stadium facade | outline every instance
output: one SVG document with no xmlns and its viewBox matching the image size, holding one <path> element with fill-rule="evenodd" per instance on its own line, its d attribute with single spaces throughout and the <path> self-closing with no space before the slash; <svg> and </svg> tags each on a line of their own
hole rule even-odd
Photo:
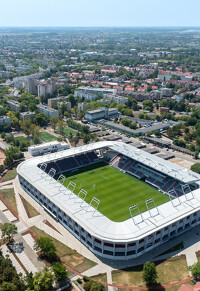
<svg viewBox="0 0 200 291">
<path fill-rule="evenodd" d="M 25 161 L 20 164 L 17 169 L 20 187 L 48 212 L 55 220 L 61 224 L 68 230 L 83 244 L 95 254 L 100 257 L 115 260 L 127 260 L 135 258 L 193 227 L 200 223 L 200 191 L 199 187 L 200 175 L 152 155 L 143 151 L 121 142 L 107 142 L 105 141 L 74 148 L 40 157 L 33 158 Z M 62 173 L 94 163 L 96 163 L 102 159 L 107 161 L 110 165 L 139 178 L 154 186 L 160 190 L 160 195 L 169 194 L 170 201 L 157 207 L 153 199 L 146 200 L 147 211 L 142 213 L 134 202 L 134 195 L 130 195 L 130 208 L 126 210 L 130 212 L 130 218 L 121 222 L 116 222 L 112 221 L 98 211 L 98 205 L 102 202 L 95 198 L 88 204 L 84 200 L 88 192 L 83 190 L 77 195 L 73 193 L 75 183 L 70 183 L 68 187 L 63 186 L 63 182 L 65 178 Z M 55 176 L 59 176 L 56 181 Z"/>
</svg>

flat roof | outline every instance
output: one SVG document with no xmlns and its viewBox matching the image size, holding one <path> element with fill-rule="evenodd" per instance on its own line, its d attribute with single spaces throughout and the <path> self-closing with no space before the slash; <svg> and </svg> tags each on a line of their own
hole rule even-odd
<svg viewBox="0 0 200 291">
<path fill-rule="evenodd" d="M 37 167 L 38 163 L 46 162 L 65 157 L 83 153 L 88 151 L 106 148 L 107 149 L 112 149 L 125 155 L 133 158 L 158 170 L 180 179 L 186 183 L 190 181 L 200 181 L 200 175 L 187 170 L 179 166 L 151 155 L 130 145 L 125 144 L 121 142 L 109 142 L 104 141 L 82 146 L 51 154 L 41 157 L 32 158 L 21 163 L 17 168 L 17 172 L 48 198 L 63 211 L 73 219 L 88 232 L 98 238 L 109 241 L 120 242 L 127 242 L 140 239 L 145 236 L 149 235 L 162 228 L 186 216 L 195 212 L 200 209 L 199 189 L 193 191 L 194 198 L 187 201 L 185 196 L 179 197 L 180 205 L 178 202 L 178 198 L 173 200 L 173 205 L 170 201 L 151 210 L 150 214 L 148 210 L 142 214 L 143 220 L 139 214 L 134 219 L 130 218 L 122 222 L 113 222 L 98 211 L 94 212 L 93 208 L 84 202 L 76 195 L 64 186 L 61 186 L 56 180 L 52 178 L 46 173 Z M 135 202 L 130 201 L 130 206 Z M 185 195 L 189 197 L 190 193 Z M 71 199 L 69 197 L 71 193 Z M 75 199 L 77 203 L 74 203 Z"/>
</svg>

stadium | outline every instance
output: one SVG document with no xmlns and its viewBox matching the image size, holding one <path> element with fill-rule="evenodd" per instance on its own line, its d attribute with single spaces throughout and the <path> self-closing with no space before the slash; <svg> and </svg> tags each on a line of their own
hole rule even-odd
<svg viewBox="0 0 200 291">
<path fill-rule="evenodd" d="M 129 145 L 122 142 L 111 142 L 103 141 L 66 150 L 30 159 L 23 162 L 17 168 L 20 187 L 37 202 L 44 210 L 69 231 L 92 252 L 99 257 L 114 260 L 127 260 L 135 258 L 167 241 L 200 223 L 200 175 Z"/>
</svg>

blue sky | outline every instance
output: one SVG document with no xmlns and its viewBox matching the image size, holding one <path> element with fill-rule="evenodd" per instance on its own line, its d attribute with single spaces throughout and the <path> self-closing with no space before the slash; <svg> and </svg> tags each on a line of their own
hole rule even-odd
<svg viewBox="0 0 200 291">
<path fill-rule="evenodd" d="M 0 0 L 0 26 L 200 26 L 200 19 L 199 15 L 200 7 L 200 0 Z"/>
</svg>

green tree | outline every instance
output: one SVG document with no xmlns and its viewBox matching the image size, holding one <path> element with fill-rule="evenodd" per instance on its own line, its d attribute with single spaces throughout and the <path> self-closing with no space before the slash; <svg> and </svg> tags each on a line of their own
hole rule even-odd
<svg viewBox="0 0 200 291">
<path fill-rule="evenodd" d="M 3 238 L 8 237 L 9 241 L 11 240 L 11 237 L 12 239 L 14 235 L 17 234 L 17 226 L 15 224 L 9 223 L 4 223 L 1 229 L 2 234 L 1 237 Z"/>
<path fill-rule="evenodd" d="M 52 127 L 54 130 L 54 132 L 58 123 L 59 119 L 57 116 L 51 116 L 50 121 L 50 123 Z"/>
<path fill-rule="evenodd" d="M 73 94 L 69 94 L 68 97 L 68 101 L 71 102 L 71 107 L 73 108 L 76 104 L 76 100 Z"/>
<path fill-rule="evenodd" d="M 194 277 L 196 279 L 200 278 L 200 263 L 199 262 L 195 264 L 193 264 L 193 265 L 189 267 L 189 269 Z"/>
<path fill-rule="evenodd" d="M 200 174 L 200 163 L 196 163 L 192 165 L 190 169 L 195 172 L 199 174 Z"/>
<path fill-rule="evenodd" d="M 5 152 L 6 158 L 4 162 L 7 165 L 11 164 L 13 161 L 18 159 L 22 157 L 23 155 L 19 148 L 15 146 L 14 147 L 12 146 L 8 148 L 8 150 L 7 148 Z"/>
<path fill-rule="evenodd" d="M 43 113 L 38 113 L 35 117 L 35 118 L 34 120 L 37 125 L 42 126 L 46 126 L 48 123 L 48 116 Z"/>
<path fill-rule="evenodd" d="M 156 267 L 154 263 L 152 262 L 146 262 L 143 267 L 143 279 L 147 286 L 152 286 L 156 284 L 158 276 L 157 273 Z"/>
<path fill-rule="evenodd" d="M 142 102 L 143 106 L 143 108 L 144 110 L 153 111 L 153 102 L 149 100 L 146 100 Z"/>
<path fill-rule="evenodd" d="M 53 284 L 54 280 L 53 277 L 53 273 L 46 268 L 42 271 L 44 272 L 39 272 L 35 274 L 34 280 L 33 284 L 34 288 L 35 291 L 49 291 L 53 290 Z"/>
<path fill-rule="evenodd" d="M 41 237 L 37 239 L 36 240 L 34 245 L 34 249 L 37 251 L 39 250 L 41 251 L 46 255 L 48 259 L 52 259 L 55 256 L 56 252 L 56 248 L 53 242 L 52 238 L 48 237 Z"/>
<path fill-rule="evenodd" d="M 25 120 L 20 122 L 21 128 L 24 133 L 29 137 L 31 134 L 31 128 L 32 122 L 30 118 L 25 118 Z"/>
<path fill-rule="evenodd" d="M 59 120 L 58 123 L 58 132 L 63 133 L 65 125 L 63 120 Z"/>
<path fill-rule="evenodd" d="M 55 277 L 57 281 L 61 281 L 67 278 L 68 276 L 68 274 L 66 269 L 61 263 L 57 262 L 55 264 L 54 262 L 52 269 L 54 273 Z"/>
<path fill-rule="evenodd" d="M 18 286 L 17 287 L 14 283 L 10 282 L 3 282 L 1 286 L 1 291 L 19 291 Z"/>
</svg>

